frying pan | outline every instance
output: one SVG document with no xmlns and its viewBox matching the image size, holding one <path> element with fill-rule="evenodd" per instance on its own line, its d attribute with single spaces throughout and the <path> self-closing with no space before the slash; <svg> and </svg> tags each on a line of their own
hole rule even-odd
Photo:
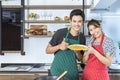
<svg viewBox="0 0 120 80">
<path fill-rule="evenodd" d="M 35 79 L 36 80 L 55 80 L 59 77 L 57 76 L 42 76 Z M 70 80 L 68 79 L 64 77 L 63 77 L 59 80 Z"/>
</svg>

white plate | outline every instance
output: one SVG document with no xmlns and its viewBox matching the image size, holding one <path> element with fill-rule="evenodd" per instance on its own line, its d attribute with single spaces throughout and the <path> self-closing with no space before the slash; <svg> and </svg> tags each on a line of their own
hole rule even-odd
<svg viewBox="0 0 120 80">
<path fill-rule="evenodd" d="M 87 50 L 88 47 L 84 45 L 76 44 L 72 44 L 74 45 L 69 45 L 68 48 L 72 50 Z"/>
</svg>

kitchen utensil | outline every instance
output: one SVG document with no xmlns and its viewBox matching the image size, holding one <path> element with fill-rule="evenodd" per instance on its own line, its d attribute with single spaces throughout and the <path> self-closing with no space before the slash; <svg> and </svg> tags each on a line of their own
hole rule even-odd
<svg viewBox="0 0 120 80">
<path fill-rule="evenodd" d="M 33 80 L 55 80 L 59 77 L 57 76 L 41 76 L 39 77 Z M 68 79 L 64 77 L 63 77 L 59 80 L 70 80 Z"/>
<path fill-rule="evenodd" d="M 67 72 L 68 71 L 64 71 L 56 80 L 60 80 Z"/>
</svg>

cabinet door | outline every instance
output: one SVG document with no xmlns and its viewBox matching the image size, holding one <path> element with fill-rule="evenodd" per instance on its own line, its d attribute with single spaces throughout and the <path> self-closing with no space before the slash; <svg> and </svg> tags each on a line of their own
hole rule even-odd
<svg viewBox="0 0 120 80">
<path fill-rule="evenodd" d="M 120 73 L 109 73 L 110 79 L 111 80 L 120 80 Z"/>
<path fill-rule="evenodd" d="M 14 77 L 13 75 L 13 80 L 34 80 L 36 77 L 33 75 L 15 75 Z"/>
<path fill-rule="evenodd" d="M 11 8 L 7 9 L 9 8 L 3 8 L 2 11 L 2 27 L 1 31 L 2 29 L 1 35 L 2 33 L 1 37 L 2 35 L 1 41 L 2 39 L 2 51 L 20 51 L 21 49 L 21 36 L 20 38 L 21 34 L 21 26 L 20 28 L 21 22 L 20 23 L 21 17 L 20 19 L 21 15 L 20 10 L 22 9 L 17 9 Z M 10 17 L 11 18 L 8 17 L 9 15 Z M 11 13 L 13 14 L 10 14 Z"/>
<path fill-rule="evenodd" d="M 82 73 L 79 73 L 79 80 L 82 80 Z"/>
<path fill-rule="evenodd" d="M 9 76 L 7 75 L 8 76 L 4 75 L 0 75 L 0 80 L 14 80 L 12 78 L 14 77 L 10 75 Z"/>
<path fill-rule="evenodd" d="M 38 77 L 48 75 L 48 73 L 13 73 L 9 74 L 11 73 L 5 73 L 7 74 L 0 73 L 0 80 L 33 80 Z"/>
<path fill-rule="evenodd" d="M 13 75 L 13 80 L 33 80 L 38 77 L 45 75 L 49 75 L 46 73 L 37 73 L 33 74 L 35 73 L 31 74 L 27 73 L 29 74 L 21 74 Z"/>
</svg>

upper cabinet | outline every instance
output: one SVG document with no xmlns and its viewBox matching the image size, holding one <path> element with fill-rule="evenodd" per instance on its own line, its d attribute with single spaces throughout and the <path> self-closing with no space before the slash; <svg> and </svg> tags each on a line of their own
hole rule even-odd
<svg viewBox="0 0 120 80">
<path fill-rule="evenodd" d="M 2 8 L 22 8 L 22 5 L 2 5 Z"/>
<path fill-rule="evenodd" d="M 13 1 L 15 2 L 10 2 L 14 0 L 2 0 L 2 1 L 0 0 L 1 2 L 0 9 L 1 9 L 0 13 L 1 13 L 0 17 L 1 15 L 0 26 L 1 24 L 0 28 L 1 26 L 0 31 L 1 31 L 0 33 L 1 39 L 0 37 L 1 41 L 0 39 L 1 43 L 0 48 L 1 48 L 0 52 L 2 56 L 4 53 L 19 53 L 23 54 L 24 53 L 23 50 L 23 44 L 24 44 L 22 40 L 23 40 L 22 33 L 23 35 L 22 31 L 23 29 L 21 21 L 22 18 L 21 17 L 22 13 L 21 15 L 21 9 L 22 7 L 21 2 L 20 0 L 16 2 L 15 1 L 15 0 Z"/>
</svg>

